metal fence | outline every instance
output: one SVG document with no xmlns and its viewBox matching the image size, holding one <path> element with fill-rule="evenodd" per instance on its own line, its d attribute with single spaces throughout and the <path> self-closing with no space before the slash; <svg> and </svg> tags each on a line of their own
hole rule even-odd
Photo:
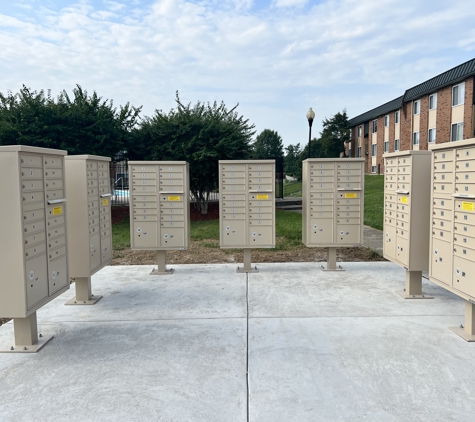
<svg viewBox="0 0 475 422">
<path fill-rule="evenodd" d="M 127 161 L 122 161 L 118 162 L 110 162 L 110 177 L 112 194 L 111 202 L 112 206 L 129 205 L 129 180 L 128 165 Z M 283 157 L 275 157 L 276 165 L 276 178 L 275 182 L 276 198 L 283 198 L 284 193 L 283 186 L 284 177 L 283 164 Z M 219 201 L 219 191 L 214 191 L 210 193 L 210 201 Z M 190 199 L 193 203 L 194 198 L 190 191 Z"/>
</svg>

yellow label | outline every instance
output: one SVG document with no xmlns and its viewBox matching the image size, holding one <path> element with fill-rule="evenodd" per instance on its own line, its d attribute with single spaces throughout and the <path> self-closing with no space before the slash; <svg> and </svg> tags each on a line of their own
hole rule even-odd
<svg viewBox="0 0 475 422">
<path fill-rule="evenodd" d="M 60 206 L 56 207 L 54 207 L 53 210 L 53 215 L 58 215 L 62 214 L 62 207 Z"/>
<path fill-rule="evenodd" d="M 475 203 L 471 202 L 462 202 L 462 210 L 467 211 L 472 211 L 472 213 L 475 209 Z"/>
<path fill-rule="evenodd" d="M 180 201 L 181 197 L 180 199 L 180 196 L 168 196 L 168 200 L 171 201 Z"/>
<path fill-rule="evenodd" d="M 102 204 L 103 206 L 107 206 L 109 202 L 108 199 L 103 199 Z"/>
<path fill-rule="evenodd" d="M 402 197 L 401 198 L 401 203 L 406 204 L 409 202 L 409 198 L 404 196 Z"/>
<path fill-rule="evenodd" d="M 258 194 L 257 197 L 258 200 L 267 200 L 269 199 L 269 195 L 265 194 Z"/>
<path fill-rule="evenodd" d="M 345 193 L 345 198 L 357 198 L 357 193 Z"/>
</svg>

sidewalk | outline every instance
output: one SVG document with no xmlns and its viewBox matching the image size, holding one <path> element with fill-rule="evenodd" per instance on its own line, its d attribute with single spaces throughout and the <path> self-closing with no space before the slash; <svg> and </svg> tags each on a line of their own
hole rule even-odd
<svg viewBox="0 0 475 422">
<path fill-rule="evenodd" d="M 423 289 L 435 299 L 418 301 L 403 300 L 395 291 L 404 288 L 405 271 L 391 262 L 342 262 L 345 272 L 323 272 L 317 263 L 258 264 L 258 274 L 236 274 L 236 265 L 176 265 L 173 276 L 148 276 L 152 266 L 108 266 L 92 277 L 93 292 L 104 296 L 95 306 L 64 306 L 75 293 L 73 288 L 38 311 L 39 333 L 56 335 L 38 354 L 0 354 L 0 421 L 30 422 L 37 414 L 42 421 L 87 422 L 91 421 L 304 422 L 365 420 L 370 422 L 415 421 L 471 421 L 475 407 L 475 348 L 447 328 L 464 322 L 464 300 L 423 279 Z M 0 344 L 8 344 L 13 337 L 12 322 L 0 328 Z"/>
</svg>

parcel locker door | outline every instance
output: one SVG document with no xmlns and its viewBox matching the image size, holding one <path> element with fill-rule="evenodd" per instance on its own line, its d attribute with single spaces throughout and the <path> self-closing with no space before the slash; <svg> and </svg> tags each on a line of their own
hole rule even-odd
<svg viewBox="0 0 475 422">
<path fill-rule="evenodd" d="M 101 262 L 100 233 L 98 230 L 95 234 L 90 235 L 90 246 L 89 244 L 90 261 L 91 271 L 92 271 L 97 267 L 99 266 Z"/>
<path fill-rule="evenodd" d="M 160 234 L 160 247 L 173 248 L 184 249 L 185 247 L 184 228 L 175 228 L 167 227 L 161 229 Z"/>
<path fill-rule="evenodd" d="M 246 246 L 246 220 L 227 220 L 222 222 L 221 245 L 227 247 L 241 247 Z"/>
<path fill-rule="evenodd" d="M 26 281 L 27 303 L 27 308 L 31 309 L 39 302 L 48 297 L 48 287 L 47 264 L 47 258 L 46 254 L 36 257 L 26 261 Z"/>
<path fill-rule="evenodd" d="M 48 269 L 49 285 L 49 289 L 50 295 L 63 288 L 67 286 L 69 282 L 67 263 L 67 259 L 66 254 L 60 257 L 49 262 Z"/>
<path fill-rule="evenodd" d="M 274 242 L 273 241 L 273 226 L 261 226 L 255 225 L 249 228 L 249 232 L 250 246 L 261 246 L 259 245 L 273 246 Z"/>
<path fill-rule="evenodd" d="M 309 221 L 311 223 L 309 228 L 310 232 L 310 244 L 326 244 L 334 242 L 333 231 L 334 226 L 333 223 L 333 219 L 314 219 Z"/>
<path fill-rule="evenodd" d="M 432 238 L 432 249 L 430 253 L 430 276 L 438 280 L 451 286 L 452 284 L 452 272 L 453 248 L 451 243 L 436 238 Z"/>
<path fill-rule="evenodd" d="M 134 222 L 133 225 L 134 247 L 137 248 L 143 247 L 146 248 L 156 248 L 158 245 L 157 231 L 158 227 L 156 222 Z"/>
</svg>

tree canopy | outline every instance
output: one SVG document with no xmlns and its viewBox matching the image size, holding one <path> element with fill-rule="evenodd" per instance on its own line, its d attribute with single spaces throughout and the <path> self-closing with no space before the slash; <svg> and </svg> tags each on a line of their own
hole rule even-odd
<svg viewBox="0 0 475 422">
<path fill-rule="evenodd" d="M 158 109 L 152 117 L 143 119 L 138 128 L 134 132 L 133 141 L 128 150 L 130 159 L 151 160 L 180 160 L 187 161 L 190 166 L 190 184 L 192 194 L 196 200 L 195 204 L 202 213 L 207 213 L 209 193 L 218 187 L 218 161 L 229 159 L 245 159 L 249 158 L 251 140 L 255 133 L 253 125 L 236 111 L 238 104 L 229 111 L 224 103 L 203 103 L 199 101 L 193 106 L 189 102 L 186 106 L 181 102 L 177 91 L 176 96 L 177 107 L 166 113 Z"/>
<path fill-rule="evenodd" d="M 253 158 L 258 159 L 263 159 L 280 157 L 284 157 L 283 146 L 283 142 L 281 136 L 275 131 L 268 129 L 264 129 L 256 138 L 256 139 L 252 146 L 253 152 Z"/>
<path fill-rule="evenodd" d="M 141 109 L 132 106 L 128 103 L 118 109 L 114 108 L 112 100 L 103 100 L 95 91 L 90 95 L 78 85 L 73 90 L 73 99 L 64 90 L 60 93 L 56 100 L 51 97 L 50 92 L 34 91 L 24 86 L 17 94 L 7 93 L 0 93 L 0 145 L 9 145 L 18 144 L 67 150 L 69 154 L 87 154 L 100 155 L 112 157 L 129 143 L 130 130 L 135 126 Z"/>
</svg>

